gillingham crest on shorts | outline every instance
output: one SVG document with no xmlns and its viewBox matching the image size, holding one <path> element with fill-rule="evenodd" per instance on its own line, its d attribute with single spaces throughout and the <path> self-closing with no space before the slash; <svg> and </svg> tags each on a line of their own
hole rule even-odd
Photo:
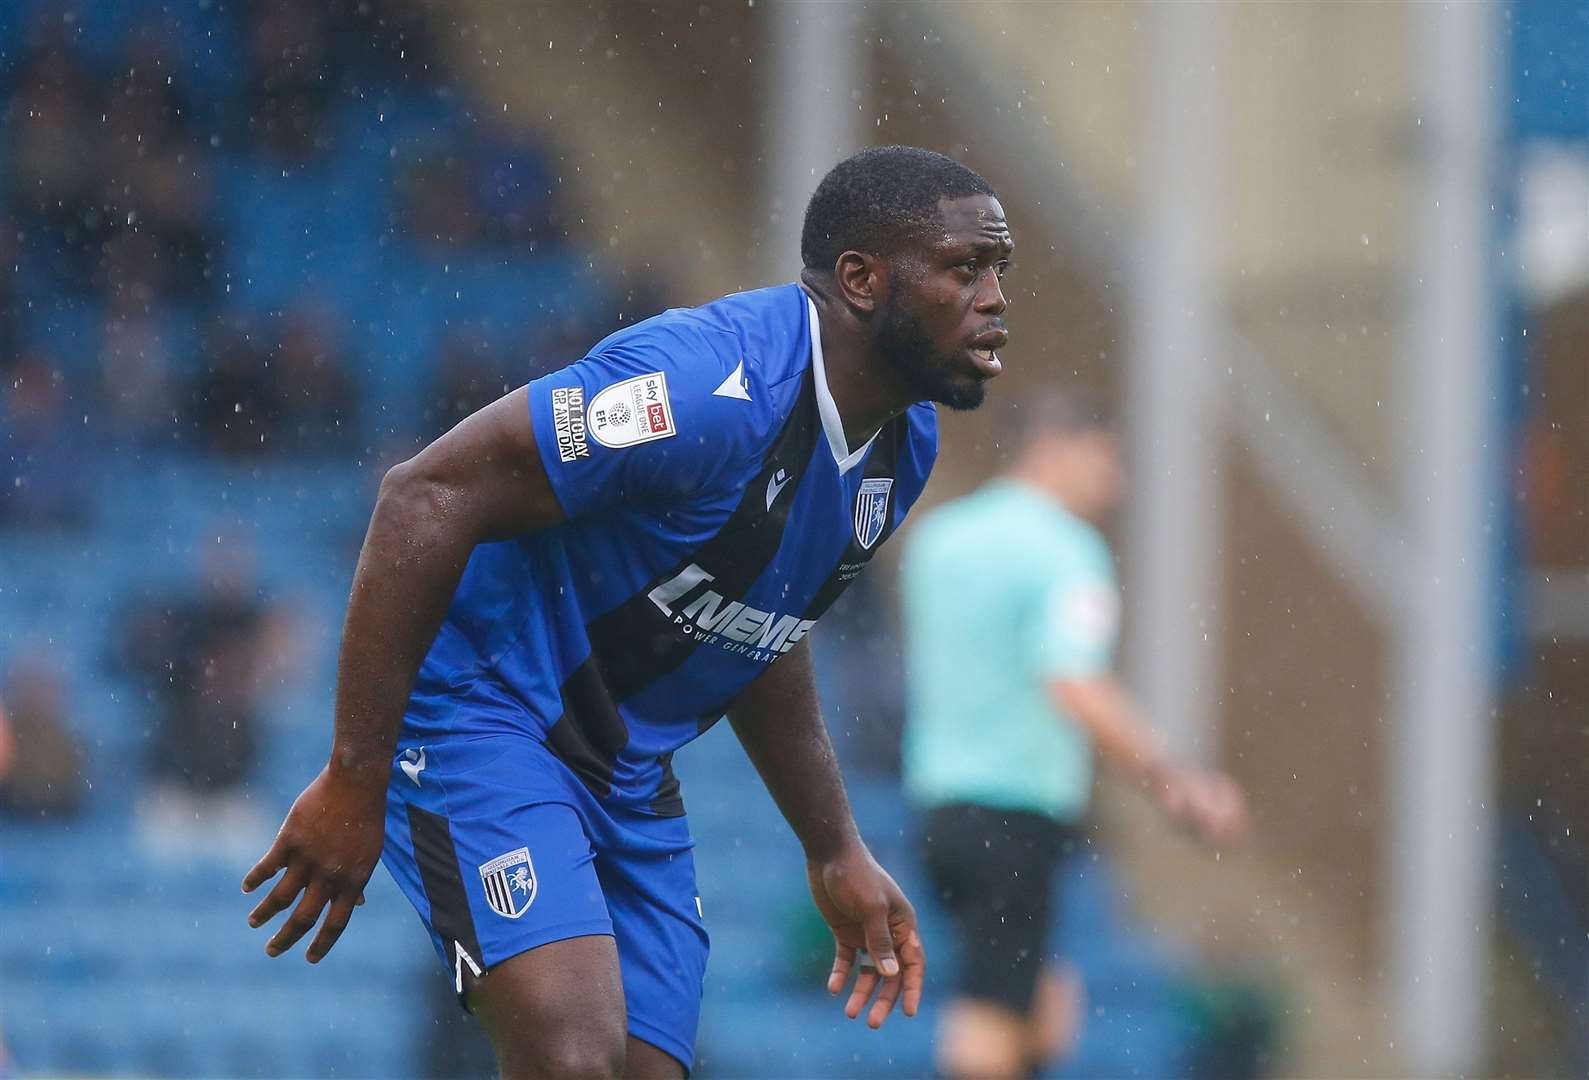
<svg viewBox="0 0 1589 1080">
<path fill-rule="evenodd" d="M 862 481 L 855 508 L 855 536 L 861 547 L 868 550 L 875 544 L 883 532 L 887 519 L 889 495 L 894 482 L 893 478 L 869 478 Z"/>
<path fill-rule="evenodd" d="M 530 907 L 537 893 L 537 881 L 527 846 L 497 857 L 479 867 L 486 900 L 493 911 L 507 918 L 518 918 Z"/>
</svg>

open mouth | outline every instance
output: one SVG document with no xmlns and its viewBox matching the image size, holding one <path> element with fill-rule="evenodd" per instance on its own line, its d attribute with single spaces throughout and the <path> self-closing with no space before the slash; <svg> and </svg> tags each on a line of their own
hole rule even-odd
<svg viewBox="0 0 1589 1080">
<path fill-rule="evenodd" d="M 1008 335 L 1000 331 L 982 333 L 972 340 L 968 349 L 973 362 L 980 370 L 985 378 L 989 378 L 1000 373 L 1002 366 L 996 350 L 1007 343 Z"/>
<path fill-rule="evenodd" d="M 970 354 L 977 366 L 989 377 L 998 374 L 1002 369 L 1002 364 L 993 348 L 976 348 L 969 350 Z"/>
</svg>

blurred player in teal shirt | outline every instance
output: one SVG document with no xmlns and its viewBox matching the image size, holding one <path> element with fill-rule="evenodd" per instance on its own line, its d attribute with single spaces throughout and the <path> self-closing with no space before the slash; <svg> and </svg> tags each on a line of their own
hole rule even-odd
<svg viewBox="0 0 1589 1080">
<path fill-rule="evenodd" d="M 926 812 L 923 832 L 928 872 L 963 941 L 961 980 L 939 1031 L 939 1067 L 947 1077 L 997 1078 L 1030 1076 L 1068 1044 L 1079 986 L 1044 967 L 1055 870 L 1092 798 L 1094 752 L 1143 784 L 1168 812 L 1214 844 L 1234 837 L 1244 826 L 1243 800 L 1235 784 L 1222 775 L 1177 767 L 1111 668 L 1121 609 L 1113 559 L 1096 525 L 1114 510 L 1125 487 L 1117 439 L 1099 412 L 1078 398 L 1049 395 L 1020 404 L 1017 448 L 1008 471 L 979 490 L 928 515 L 908 538 L 902 571 L 909 695 L 904 761 L 906 791 Z"/>
</svg>

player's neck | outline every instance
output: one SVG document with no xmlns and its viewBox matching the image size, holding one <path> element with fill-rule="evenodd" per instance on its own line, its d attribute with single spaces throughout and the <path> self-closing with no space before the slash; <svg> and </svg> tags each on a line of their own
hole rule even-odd
<svg viewBox="0 0 1589 1080">
<path fill-rule="evenodd" d="M 1006 480 L 1020 484 L 1071 515 L 1090 521 L 1092 517 L 1084 499 L 1076 492 L 1072 491 L 1062 478 L 1056 476 L 1029 462 L 1018 461 L 1006 470 L 1003 475 Z"/>
<path fill-rule="evenodd" d="M 825 355 L 828 386 L 841 420 L 847 445 L 853 450 L 872 438 L 887 422 L 905 411 L 913 402 L 906 394 L 896 391 L 890 392 L 891 371 L 880 358 L 853 354 L 841 361 L 830 353 Z"/>
<path fill-rule="evenodd" d="M 841 421 L 846 443 L 852 450 L 863 445 L 890 420 L 904 412 L 915 400 L 913 393 L 846 312 L 819 293 L 808 288 L 816 304 L 826 380 Z"/>
</svg>

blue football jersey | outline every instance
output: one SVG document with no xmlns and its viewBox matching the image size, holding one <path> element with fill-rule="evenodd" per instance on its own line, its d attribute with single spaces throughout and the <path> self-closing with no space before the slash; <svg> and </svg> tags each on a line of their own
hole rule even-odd
<svg viewBox="0 0 1589 1080">
<path fill-rule="evenodd" d="M 568 520 L 558 527 L 475 549 L 418 678 L 405 722 L 404 744 L 519 729 L 543 741 L 599 797 L 667 816 L 684 812 L 670 756 L 716 721 L 746 685 L 801 640 L 890 535 L 922 492 L 937 451 L 934 406 L 920 403 L 888 423 L 864 446 L 850 450 L 824 374 L 816 307 L 796 284 L 732 295 L 698 308 L 671 310 L 605 338 L 583 359 L 528 385 L 530 418 L 547 475 Z"/>
</svg>

